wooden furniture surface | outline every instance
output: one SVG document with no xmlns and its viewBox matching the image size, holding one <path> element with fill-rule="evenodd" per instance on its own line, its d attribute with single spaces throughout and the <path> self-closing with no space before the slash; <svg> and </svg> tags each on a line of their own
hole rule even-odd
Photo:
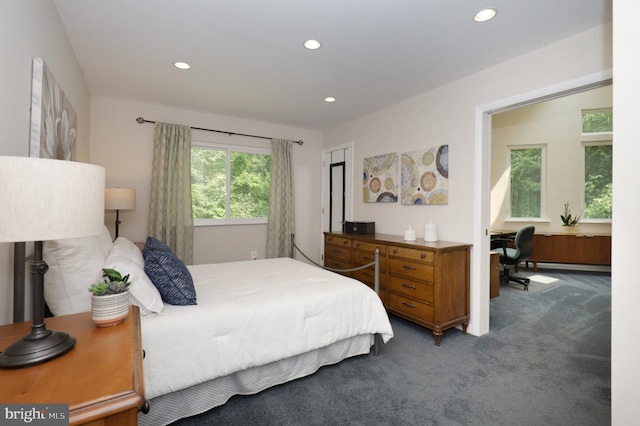
<svg viewBox="0 0 640 426">
<path fill-rule="evenodd" d="M 324 265 L 331 268 L 347 269 L 371 263 L 376 247 L 380 253 L 380 297 L 388 311 L 432 330 L 436 345 L 440 345 L 440 339 L 444 330 L 461 324 L 465 333 L 469 321 L 470 301 L 470 244 L 442 241 L 427 243 L 422 241 L 406 242 L 399 236 L 380 234 L 346 234 L 338 232 L 325 232 L 325 242 Z M 343 273 L 365 283 L 373 288 L 373 266 L 364 271 L 358 271 Z"/>
<path fill-rule="evenodd" d="M 490 298 L 493 298 L 499 296 L 500 288 L 500 254 L 493 251 L 490 255 Z"/>
<path fill-rule="evenodd" d="M 145 404 L 143 380 L 139 307 L 131 306 L 127 319 L 116 327 L 98 328 L 92 323 L 90 312 L 45 319 L 48 329 L 65 332 L 76 338 L 76 344 L 70 352 L 52 360 L 30 367 L 11 369 L 0 369 L 0 402 L 15 404 L 40 404 L 53 403 L 69 405 L 69 425 L 102 425 L 107 426 L 136 425 L 138 408 Z M 0 326 L 0 349 L 29 334 L 31 322 Z"/>
<path fill-rule="evenodd" d="M 605 234 L 594 234 L 580 233 L 574 234 L 552 233 L 543 233 L 539 234 L 534 234 L 534 251 L 528 262 L 534 262 L 534 271 L 537 271 L 537 262 L 596 265 L 611 266 L 611 235 Z"/>
</svg>

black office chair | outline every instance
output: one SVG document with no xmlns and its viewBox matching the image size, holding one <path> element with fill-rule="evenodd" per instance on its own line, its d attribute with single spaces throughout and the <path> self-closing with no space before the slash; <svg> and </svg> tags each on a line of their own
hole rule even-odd
<svg viewBox="0 0 640 426">
<path fill-rule="evenodd" d="M 491 241 L 491 250 L 500 254 L 500 264 L 504 266 L 501 275 L 501 283 L 506 283 L 513 281 L 523 285 L 525 291 L 527 291 L 530 280 L 510 274 L 510 265 L 516 265 L 529 259 L 533 252 L 533 237 L 535 229 L 534 225 L 528 225 L 520 228 L 517 232 L 514 238 L 500 238 Z"/>
</svg>

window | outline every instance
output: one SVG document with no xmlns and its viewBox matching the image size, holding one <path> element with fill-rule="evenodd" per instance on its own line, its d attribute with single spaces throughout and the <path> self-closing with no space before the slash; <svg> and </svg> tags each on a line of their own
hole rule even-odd
<svg viewBox="0 0 640 426">
<path fill-rule="evenodd" d="M 537 218 L 541 218 L 543 209 L 542 205 L 544 185 L 543 172 L 544 168 L 545 146 L 529 146 L 525 147 L 519 146 L 517 147 L 510 147 L 508 150 L 509 155 L 510 185 L 510 200 L 509 204 L 510 208 L 509 213 L 510 218 L 526 219 Z"/>
<path fill-rule="evenodd" d="M 193 142 L 191 152 L 191 176 L 194 225 L 238 224 L 261 223 L 267 222 L 271 176 L 271 151 L 267 149 L 207 144 Z"/>
<path fill-rule="evenodd" d="M 612 146 L 613 124 L 613 113 L 611 107 L 601 109 L 582 110 L 582 135 L 584 182 L 583 221 L 610 222 L 612 218 Z"/>
<path fill-rule="evenodd" d="M 584 110 L 582 112 L 582 134 L 607 133 L 612 133 L 613 129 L 613 122 L 612 109 L 608 108 L 606 109 Z"/>
</svg>

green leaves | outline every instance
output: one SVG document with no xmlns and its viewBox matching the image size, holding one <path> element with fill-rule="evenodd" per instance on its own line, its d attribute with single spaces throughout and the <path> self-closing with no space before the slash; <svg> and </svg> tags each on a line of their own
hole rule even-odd
<svg viewBox="0 0 640 426">
<path fill-rule="evenodd" d="M 131 282 L 129 282 L 129 274 L 122 276 L 121 273 L 114 269 L 103 268 L 103 275 L 106 279 L 102 282 L 96 284 L 92 284 L 89 288 L 89 290 L 93 295 L 102 296 L 122 293 L 128 291 Z"/>
</svg>

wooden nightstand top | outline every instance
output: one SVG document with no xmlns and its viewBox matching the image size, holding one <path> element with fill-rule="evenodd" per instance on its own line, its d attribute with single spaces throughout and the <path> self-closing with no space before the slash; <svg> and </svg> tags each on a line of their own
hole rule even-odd
<svg viewBox="0 0 640 426">
<path fill-rule="evenodd" d="M 144 401 L 144 394 L 139 309 L 131 305 L 128 318 L 122 324 L 107 328 L 98 328 L 92 323 L 90 312 L 45 319 L 48 329 L 65 332 L 76 338 L 76 345 L 70 352 L 50 361 L 30 367 L 13 369 L 0 369 L 0 400 L 4 403 L 33 404 L 54 403 L 69 404 L 70 425 L 81 424 L 116 415 L 124 415 L 135 422 L 135 414 Z M 31 322 L 0 326 L 0 349 L 29 334 Z"/>
</svg>

